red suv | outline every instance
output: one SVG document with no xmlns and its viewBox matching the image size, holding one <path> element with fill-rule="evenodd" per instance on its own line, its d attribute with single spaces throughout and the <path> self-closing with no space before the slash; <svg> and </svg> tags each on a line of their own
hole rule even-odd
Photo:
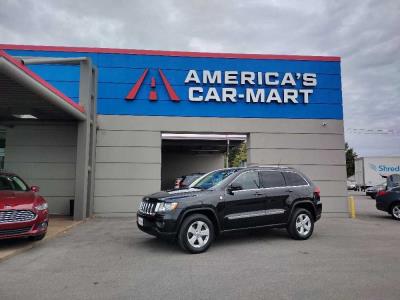
<svg viewBox="0 0 400 300">
<path fill-rule="evenodd" d="M 14 174 L 0 172 L 0 239 L 23 237 L 30 237 L 35 240 L 42 240 L 46 234 L 48 223 L 48 205 L 44 198 L 37 194 L 39 188 L 35 186 L 30 187 L 20 178 Z"/>
</svg>

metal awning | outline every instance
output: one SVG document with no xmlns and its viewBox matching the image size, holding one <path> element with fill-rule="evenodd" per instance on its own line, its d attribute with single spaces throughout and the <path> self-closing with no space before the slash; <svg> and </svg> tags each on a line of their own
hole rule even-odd
<svg viewBox="0 0 400 300">
<path fill-rule="evenodd" d="M 14 120 L 26 116 L 32 116 L 40 120 L 86 120 L 85 112 L 83 107 L 75 102 L 29 69 L 20 61 L 9 55 L 4 51 L 0 49 L 0 120 Z"/>
</svg>

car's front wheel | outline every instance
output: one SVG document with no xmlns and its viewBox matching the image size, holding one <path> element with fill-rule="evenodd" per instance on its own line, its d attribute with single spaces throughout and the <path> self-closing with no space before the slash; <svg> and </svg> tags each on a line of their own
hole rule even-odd
<svg viewBox="0 0 400 300">
<path fill-rule="evenodd" d="M 400 204 L 395 204 L 392 206 L 391 213 L 392 217 L 396 220 L 399 220 L 400 222 Z"/>
<path fill-rule="evenodd" d="M 302 208 L 297 208 L 293 213 L 290 220 L 287 230 L 290 236 L 294 239 L 299 240 L 303 240 L 307 239 L 312 235 L 314 227 L 314 219 L 311 213 L 307 210 Z"/>
<path fill-rule="evenodd" d="M 200 253 L 205 251 L 209 248 L 211 244 L 214 239 L 214 228 L 213 224 L 210 219 L 206 216 L 201 214 L 195 214 L 191 215 L 184 219 L 180 228 L 178 238 L 179 244 L 182 249 L 190 252 L 195 254 Z"/>
</svg>

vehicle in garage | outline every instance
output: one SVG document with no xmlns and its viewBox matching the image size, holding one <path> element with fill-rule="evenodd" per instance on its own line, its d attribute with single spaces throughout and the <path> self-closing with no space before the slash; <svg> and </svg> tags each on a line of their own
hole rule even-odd
<svg viewBox="0 0 400 300">
<path fill-rule="evenodd" d="M 292 238 L 300 240 L 308 239 L 313 234 L 314 224 L 321 216 L 322 207 L 319 188 L 314 185 L 312 181 L 295 169 L 286 167 L 266 166 L 256 166 L 245 168 L 230 168 L 213 171 L 205 175 L 188 189 L 165 192 L 160 192 L 144 197 L 137 213 L 137 226 L 143 231 L 152 235 L 172 239 L 177 238 L 180 245 L 183 249 L 193 253 L 200 253 L 207 250 L 216 236 L 221 233 L 230 231 L 263 227 L 286 227 L 289 234 Z"/>
<path fill-rule="evenodd" d="M 203 173 L 193 173 L 191 174 L 182 176 L 176 179 L 175 182 L 174 188 L 176 189 L 180 189 L 189 187 L 191 184 L 205 174 Z"/>
<path fill-rule="evenodd" d="M 21 178 L 14 174 L 0 172 L 0 239 L 26 237 L 30 237 L 34 240 L 42 240 L 46 234 L 48 223 L 48 205 L 45 199 L 38 194 L 39 188 L 35 186 L 29 187 Z"/>
<path fill-rule="evenodd" d="M 392 215 L 393 218 L 400 221 L 400 187 L 396 187 L 389 190 L 383 190 L 378 192 L 376 198 L 376 208 L 383 211 L 387 212 Z"/>
</svg>

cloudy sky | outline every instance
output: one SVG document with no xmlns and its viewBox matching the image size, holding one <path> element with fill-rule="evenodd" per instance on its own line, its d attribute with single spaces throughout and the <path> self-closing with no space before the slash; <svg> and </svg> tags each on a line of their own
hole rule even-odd
<svg viewBox="0 0 400 300">
<path fill-rule="evenodd" d="M 346 140 L 361 155 L 391 155 L 400 154 L 400 0 L 368 1 L 364 0 L 308 1 L 261 0 L 231 1 L 184 0 L 168 1 L 130 0 L 122 1 L 26 0 L 0 0 L 0 43 L 78 46 L 219 52 L 319 55 L 342 56 L 342 77 Z M 377 134 L 378 130 L 383 130 L 389 134 Z"/>
</svg>

